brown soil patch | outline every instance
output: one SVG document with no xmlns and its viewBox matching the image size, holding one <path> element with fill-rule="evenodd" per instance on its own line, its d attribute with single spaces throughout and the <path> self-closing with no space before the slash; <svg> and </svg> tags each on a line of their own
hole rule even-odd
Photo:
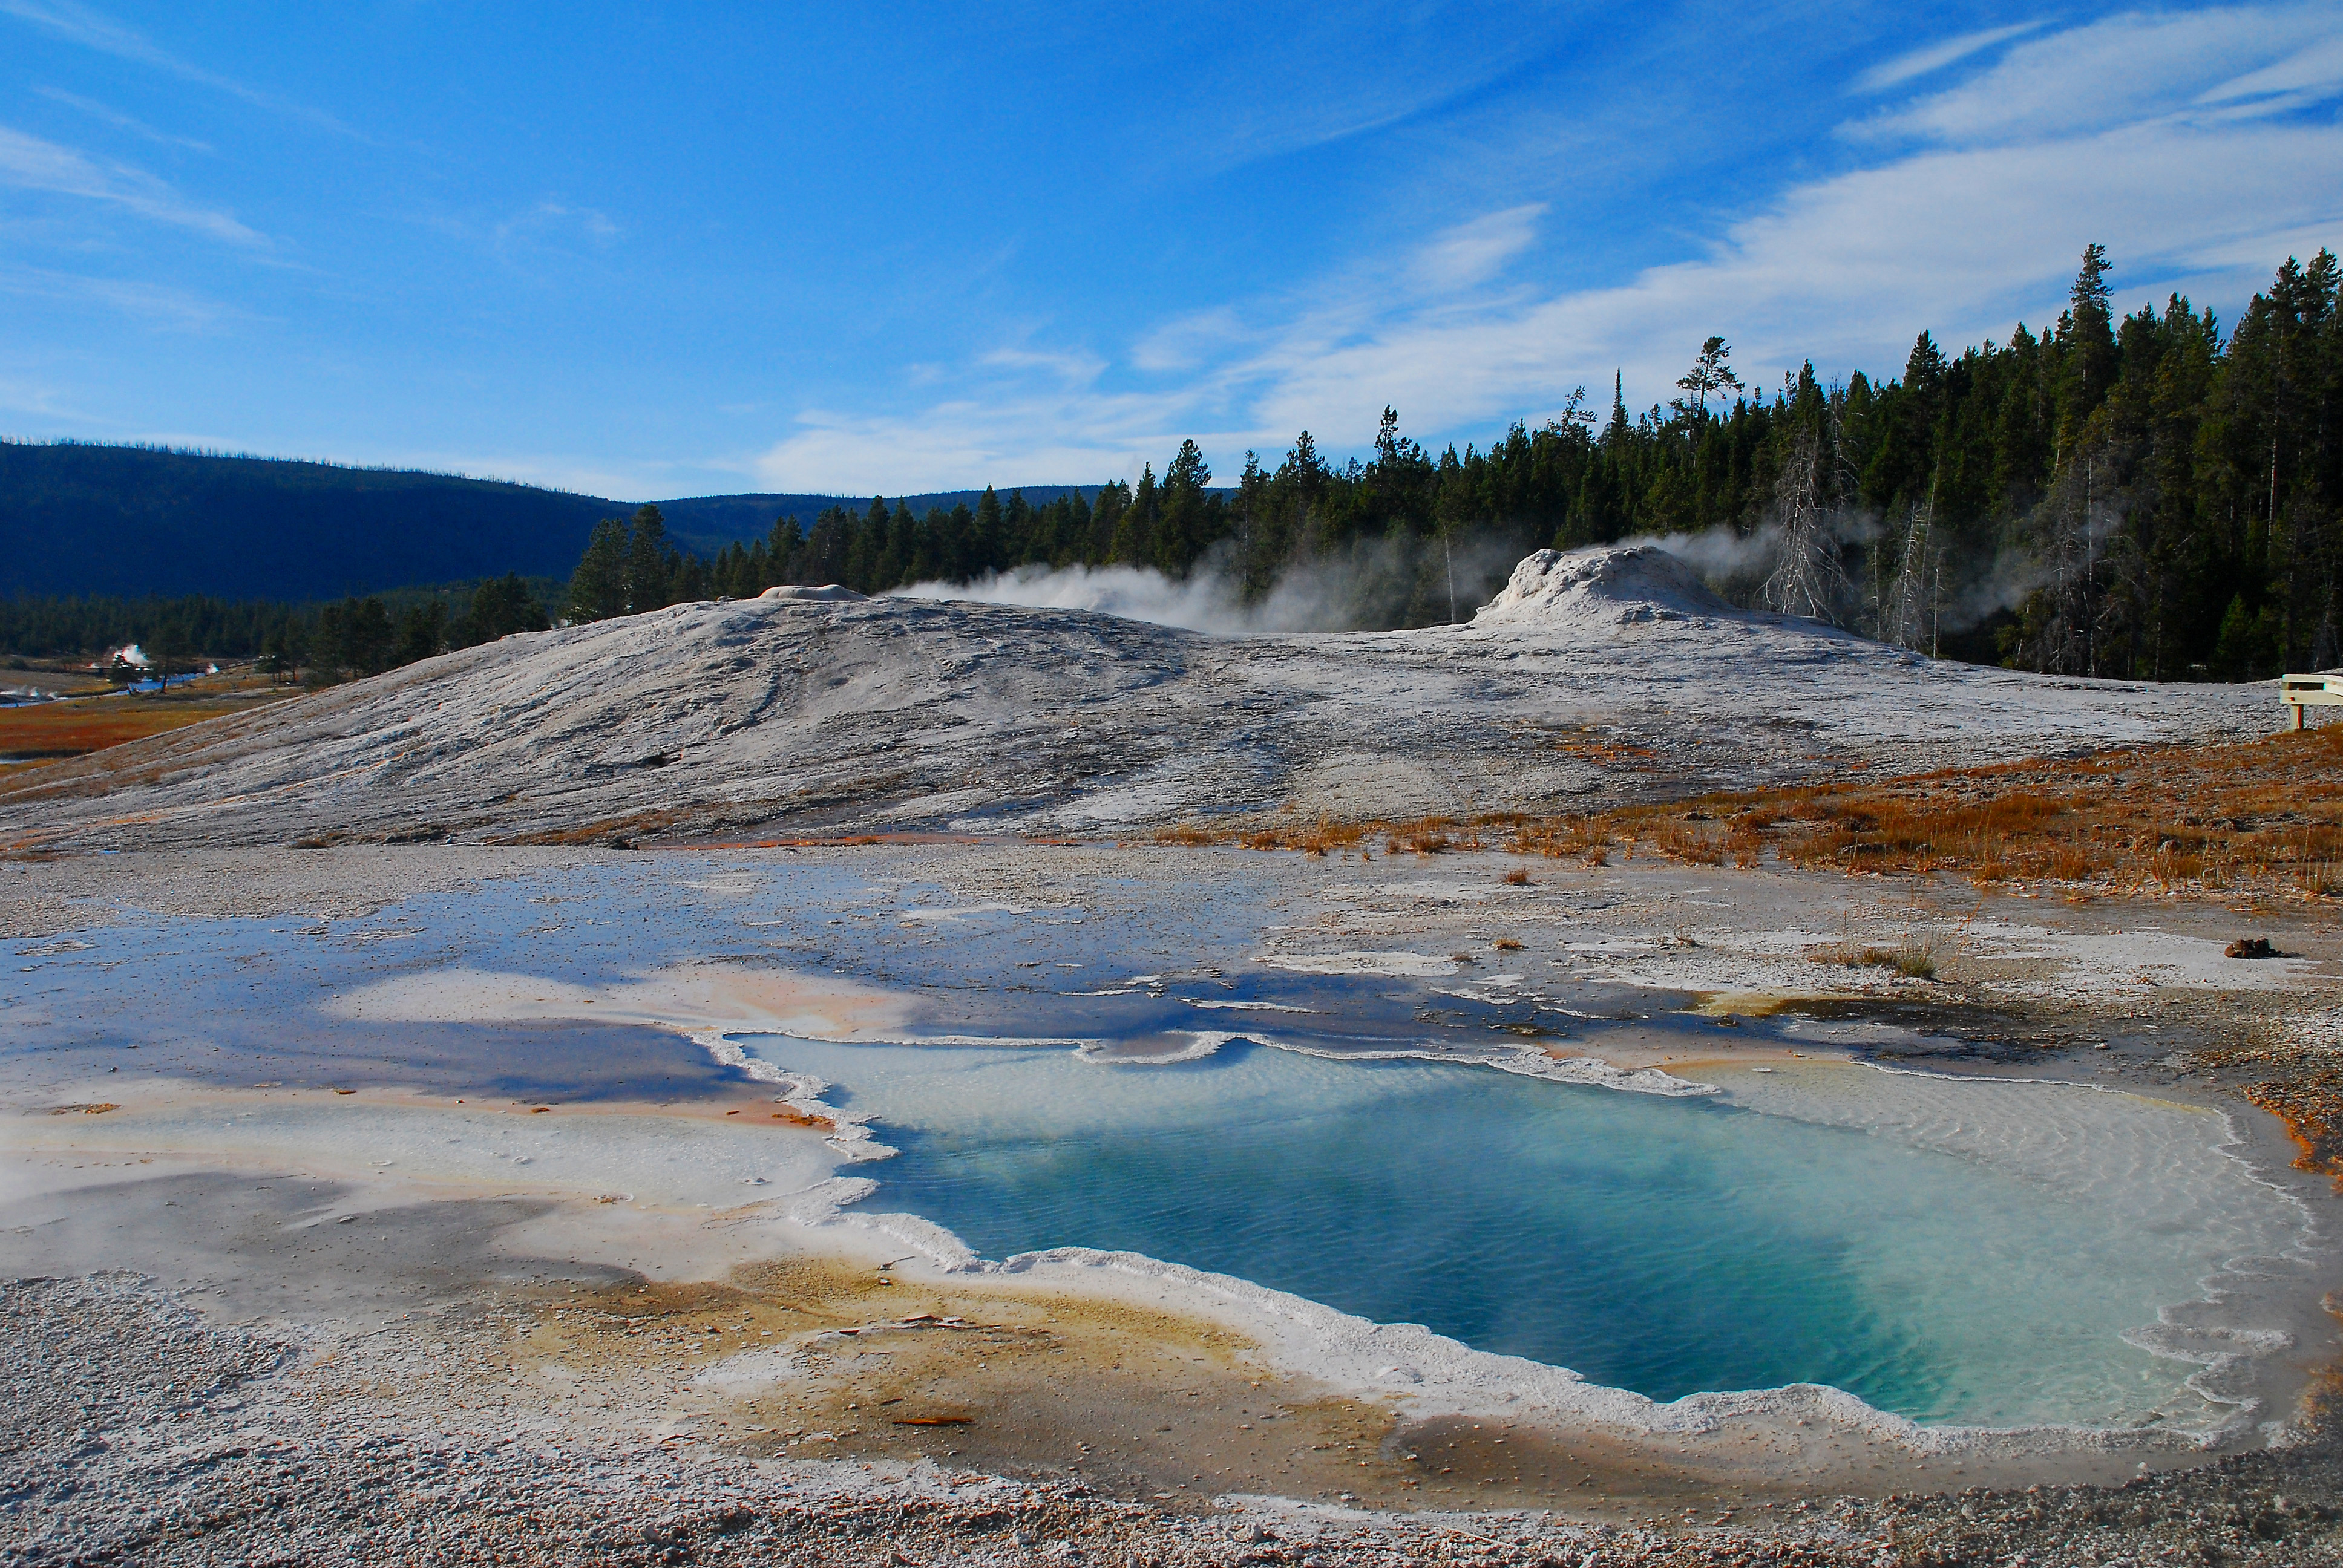
<svg viewBox="0 0 2343 1568">
<path fill-rule="evenodd" d="M 1577 1515 L 1705 1527 L 1728 1522 L 1736 1511 L 1793 1508 L 1802 1497 L 1956 1486 L 2007 1473 L 2050 1480 L 2068 1467 L 2042 1457 L 2000 1464 L 1914 1457 L 1819 1422 L 1743 1432 L 1717 1441 L 1555 1432 L 1494 1418 L 1455 1416 L 1402 1422 L 1389 1407 L 1271 1369 L 1245 1336 L 1204 1320 L 1121 1301 L 1057 1293 L 992 1279 L 921 1280 L 810 1257 L 742 1269 L 725 1283 L 630 1282 L 542 1294 L 508 1364 L 525 1374 L 554 1370 L 561 1387 L 609 1391 L 631 1413 L 673 1423 L 695 1440 L 753 1457 L 919 1460 L 1028 1479 L 1078 1479 L 1109 1494 L 1189 1504 L 1225 1493 L 1263 1493 L 1403 1510 L 1564 1507 Z"/>
<path fill-rule="evenodd" d="M 1624 808 L 1593 819 L 1598 832 L 1687 861 L 1754 865 L 1767 858 L 1796 866 L 1908 875 L 1952 872 L 1980 885 L 2052 883 L 2105 895 L 2285 896 L 2327 900 L 2343 891 L 2343 725 L 2227 745 L 2155 747 L 1810 788 L 1715 794 L 1673 805 Z M 1525 823 L 1516 838 L 1520 849 L 1543 849 L 1541 824 Z"/>
<path fill-rule="evenodd" d="M 1388 1410 L 1267 1369 L 1245 1337 L 1202 1320 L 1111 1300 L 1053 1294 L 987 1282 L 921 1281 L 810 1258 L 753 1267 L 719 1284 L 634 1282 L 543 1300 L 521 1359 L 618 1377 L 648 1372 L 667 1384 L 747 1352 L 781 1352 L 789 1362 L 764 1356 L 759 1375 L 691 1400 L 696 1437 L 758 1456 L 919 1459 L 1012 1475 L 1079 1478 L 1117 1495 L 1202 1499 L 1230 1491 L 1330 1498 L 1373 1495 L 1403 1502 L 1421 1483 L 1410 1462 L 1388 1446 L 1394 1422 Z"/>
</svg>

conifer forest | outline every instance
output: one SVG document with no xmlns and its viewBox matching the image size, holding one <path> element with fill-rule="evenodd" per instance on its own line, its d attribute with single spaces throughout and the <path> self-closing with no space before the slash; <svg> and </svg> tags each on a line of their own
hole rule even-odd
<svg viewBox="0 0 2343 1568">
<path fill-rule="evenodd" d="M 1928 653 L 2049 672 L 2147 679 L 2247 678 L 2338 662 L 2343 538 L 2343 267 L 2324 249 L 2307 266 L 2290 258 L 2232 326 L 2179 296 L 2118 319 L 2110 308 L 2109 256 L 2089 246 L 2056 321 L 1950 354 L 1924 331 L 1897 376 L 1824 383 L 1808 365 L 1774 389 L 1744 387 L 1721 338 L 1703 344 L 1669 403 L 1633 412 L 1614 392 L 1606 414 L 1579 397 L 1537 426 L 1519 422 L 1486 449 L 1425 451 L 1387 410 L 1371 458 L 1329 464 L 1305 431 L 1272 467 L 1250 454 L 1233 486 L 1220 487 L 1192 441 L 1156 472 L 1033 508 L 1016 493 L 920 517 L 884 501 L 778 521 L 768 539 L 726 548 L 704 571 L 712 590 L 743 596 L 776 583 L 838 581 L 869 593 L 924 580 L 964 581 L 1025 564 L 1151 567 L 1175 578 L 1212 569 L 1257 600 L 1295 563 L 1373 558 L 1396 588 L 1362 618 L 1385 625 L 1425 625 L 1450 618 L 1445 579 L 1459 549 L 1510 565 L 1511 551 L 1673 536 L 1735 601 L 1815 618 Z M 651 545 L 607 522 L 582 568 L 571 615 L 606 614 L 687 591 L 699 568 L 662 551 Z"/>
</svg>

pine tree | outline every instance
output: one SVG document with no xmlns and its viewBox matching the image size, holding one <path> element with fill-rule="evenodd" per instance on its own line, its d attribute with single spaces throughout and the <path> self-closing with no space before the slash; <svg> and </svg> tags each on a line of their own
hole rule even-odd
<svg viewBox="0 0 2343 1568">
<path fill-rule="evenodd" d="M 793 575 L 799 552 L 806 548 L 806 537 L 794 516 L 785 516 L 776 519 L 764 544 L 764 560 L 759 568 L 757 591 L 782 583 L 799 580 Z"/>
<path fill-rule="evenodd" d="M 400 618 L 397 643 L 390 662 L 401 666 L 415 663 L 436 656 L 446 648 L 448 614 L 445 601 L 437 598 L 409 607 Z"/>
<path fill-rule="evenodd" d="M 1115 519 L 1111 558 L 1115 564 L 1132 566 L 1148 565 L 1159 508 L 1159 490 L 1151 463 L 1143 466 L 1141 478 L 1131 493 L 1130 502 Z"/>
<path fill-rule="evenodd" d="M 954 564 L 955 580 L 967 581 L 996 568 L 1002 562 L 1005 519 L 1001 501 L 992 485 L 986 485 L 976 511 L 962 558 Z"/>
<path fill-rule="evenodd" d="M 573 622 L 597 621 L 628 613 L 629 541 L 626 522 L 614 518 L 597 522 L 586 550 L 571 578 L 567 616 Z"/>
<path fill-rule="evenodd" d="M 666 539 L 663 518 L 656 505 L 645 504 L 635 512 L 627 561 L 625 591 L 628 612 L 636 614 L 663 607 L 671 602 L 668 590 L 673 569 Z"/>
<path fill-rule="evenodd" d="M 1151 558 L 1158 569 L 1172 577 L 1184 577 L 1200 549 L 1205 487 L 1211 482 L 1211 471 L 1194 440 L 1187 439 L 1167 468 L 1152 535 Z"/>
<path fill-rule="evenodd" d="M 2060 430 L 2062 444 L 2070 446 L 2081 438 L 2083 422 L 2097 409 L 2115 379 L 2118 359 L 2110 303 L 2111 290 L 2105 279 L 2110 266 L 2104 246 L 2094 242 L 2086 247 L 2058 336 L 2061 362 Z"/>
<path fill-rule="evenodd" d="M 1101 486 L 1091 507 L 1090 525 L 1081 558 L 1092 565 L 1103 564 L 1113 559 L 1113 541 L 1121 522 L 1121 515 L 1130 503 L 1130 488 L 1121 480 L 1111 480 Z"/>
<path fill-rule="evenodd" d="M 1691 369 L 1676 382 L 1678 387 L 1694 395 L 1691 404 L 1680 399 L 1675 405 L 1680 412 L 1689 415 L 1696 411 L 1698 419 L 1706 420 L 1708 397 L 1721 395 L 1726 390 L 1743 392 L 1744 384 L 1727 362 L 1731 349 L 1724 337 L 1714 335 L 1705 340 Z"/>
</svg>

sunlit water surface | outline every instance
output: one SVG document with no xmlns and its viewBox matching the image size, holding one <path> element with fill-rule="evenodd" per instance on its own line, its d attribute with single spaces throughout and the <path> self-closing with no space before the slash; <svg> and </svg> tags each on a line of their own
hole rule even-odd
<svg viewBox="0 0 2343 1568">
<path fill-rule="evenodd" d="M 1519 1354 L 1664 1400 L 1693 1392 L 1824 1382 L 1921 1422 L 1981 1424 L 2201 1422 L 2217 1414 L 2181 1383 L 2196 1368 L 2127 1341 L 2231 1260 L 2277 1252 L 2291 1243 L 2301 1216 L 2222 1151 L 2225 1125 L 2210 1113 L 2078 1087 L 1947 1081 L 1834 1063 L 1715 1074 L 1726 1096 L 1679 1101 L 1523 1079 L 1483 1068 L 1411 1061 L 1335 1062 L 1240 1043 L 1206 1060 L 1164 1066 L 1100 1065 L 1059 1050 L 836 1045 L 767 1037 L 749 1042 L 764 1060 L 832 1081 L 830 1101 L 866 1119 L 899 1156 L 859 1170 L 882 1182 L 866 1207 L 912 1212 L 942 1224 L 990 1258 L 1060 1245 L 1131 1251 L 1282 1289 L 1378 1322 L 1417 1322 L 1481 1350 Z"/>
</svg>

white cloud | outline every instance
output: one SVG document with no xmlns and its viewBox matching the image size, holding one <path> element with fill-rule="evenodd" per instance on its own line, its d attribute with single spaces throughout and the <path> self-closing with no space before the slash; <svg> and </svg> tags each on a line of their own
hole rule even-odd
<svg viewBox="0 0 2343 1568">
<path fill-rule="evenodd" d="M 1176 159 L 1184 166 L 1225 170 L 1351 140 L 1405 123 L 1482 89 L 1519 66 L 1523 44 L 1545 31 L 1542 5 L 1479 3 L 1467 6 L 1422 0 L 1356 0 L 1346 7 L 1300 10 L 1269 25 L 1221 27 L 1175 43 L 1157 65 L 1167 85 L 1168 125 L 1178 127 Z M 1095 25 L 1121 34 L 1126 25 L 1101 11 Z M 1409 63 L 1403 71 L 1389 68 L 1395 58 Z"/>
<path fill-rule="evenodd" d="M 66 405 L 59 389 L 45 382 L 27 380 L 0 370 L 0 409 L 13 415 L 32 417 L 52 429 L 62 423 L 86 425 L 88 416 Z"/>
<path fill-rule="evenodd" d="M 1072 351 L 1048 351 L 1021 347 L 991 350 L 981 357 L 979 362 L 983 366 L 1009 370 L 1045 372 L 1071 385 L 1086 386 L 1093 383 L 1107 365 L 1092 354 Z"/>
<path fill-rule="evenodd" d="M 2006 40 L 2036 31 L 2045 25 L 2041 20 L 1966 34 L 1916 50 L 1871 68 L 1857 78 L 1855 85 L 1857 91 L 1877 93 L 1933 73 Z"/>
<path fill-rule="evenodd" d="M 2329 36 L 2271 65 L 2225 82 L 2202 94 L 2198 101 L 2207 105 L 2254 104 L 2267 111 L 2300 106 L 2334 94 L 2343 83 L 2343 36 Z"/>
<path fill-rule="evenodd" d="M 1573 384 L 1600 381 L 1617 364 L 1648 400 L 1668 386 L 1709 331 L 1729 337 L 1744 370 L 1771 377 L 1810 354 L 1825 370 L 1900 368 L 1902 349 L 1924 326 L 1956 343 L 2006 334 L 2015 317 L 2055 307 L 2086 239 L 2108 244 L 2121 280 L 2214 276 L 2242 292 L 2308 234 L 2343 237 L 2343 128 L 2252 126 L 2206 133 L 2155 123 L 2056 143 L 1926 155 L 1796 189 L 1764 214 L 1731 227 L 1706 257 L 1649 269 L 1625 285 L 1493 309 L 1466 321 L 1403 318 L 1375 326 L 1352 344 L 1328 345 L 1322 329 L 1300 333 L 1262 359 L 1261 422 L 1274 429 L 1309 427 L 1356 442 L 1385 398 L 1450 427 L 1553 405 Z"/>
<path fill-rule="evenodd" d="M 1229 345 L 1244 337 L 1248 331 L 1237 311 L 1225 306 L 1195 312 L 1163 324 L 1144 335 L 1134 347 L 1131 360 L 1135 367 L 1152 373 L 1194 369 L 1227 353 Z"/>
<path fill-rule="evenodd" d="M 546 198 L 498 224 L 492 233 L 492 247 L 498 257 L 510 261 L 527 253 L 572 254 L 579 242 L 599 250 L 621 237 L 622 229 L 606 215 L 595 209 L 573 206 Z"/>
<path fill-rule="evenodd" d="M 160 179 L 124 164 L 96 161 L 78 151 L 0 126 L 0 184 L 75 196 L 119 207 L 151 220 L 184 227 L 238 245 L 265 246 L 267 240 L 225 212 L 197 206 L 183 199 Z"/>
<path fill-rule="evenodd" d="M 1116 477 L 1136 477 L 1143 462 L 1162 463 L 1184 435 L 1225 450 L 1237 437 L 1187 427 L 1182 420 L 1199 406 L 1192 393 L 1111 396 L 1072 389 L 1017 392 L 995 398 L 943 403 L 906 417 L 857 417 L 813 409 L 797 417 L 799 428 L 745 465 L 765 488 L 777 491 L 898 496 L 1000 482 L 1005 484 L 1091 483 Z"/>
</svg>

